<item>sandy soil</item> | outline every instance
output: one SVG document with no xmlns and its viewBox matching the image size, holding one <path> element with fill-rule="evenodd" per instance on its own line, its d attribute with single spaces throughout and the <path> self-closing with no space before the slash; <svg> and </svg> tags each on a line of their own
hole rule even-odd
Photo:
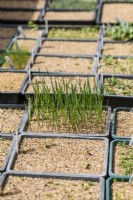
<svg viewBox="0 0 133 200">
<path fill-rule="evenodd" d="M 19 109 L 13 109 L 9 108 L 9 109 L 0 108 L 0 132 L 5 133 L 11 133 L 16 132 L 17 129 L 20 122 L 21 118 L 23 114 L 23 110 Z"/>
<path fill-rule="evenodd" d="M 128 182 L 116 182 L 112 184 L 111 189 L 112 198 L 110 199 L 114 200 L 118 199 L 122 200 L 129 199 L 127 200 L 132 200 L 133 198 L 133 191 L 132 193 L 133 189 L 133 184 L 131 184 Z"/>
<path fill-rule="evenodd" d="M 10 37 L 14 36 L 14 35 L 17 30 L 16 28 L 8 27 L 10 28 L 6 27 L 0 27 L 0 37 Z M 8 1 L 8 3 L 9 3 L 9 2 Z"/>
<path fill-rule="evenodd" d="M 116 44 L 109 43 L 105 43 L 104 46 L 102 54 L 104 55 L 119 56 L 132 56 L 133 54 L 133 43 L 114 43 Z"/>
<path fill-rule="evenodd" d="M 0 168 L 3 166 L 6 156 L 9 150 L 11 144 L 11 140 L 6 140 L 2 138 L 0 138 Z"/>
<path fill-rule="evenodd" d="M 93 11 L 83 12 L 85 11 L 75 12 L 64 12 L 66 11 L 61 12 L 57 12 L 47 11 L 45 17 L 44 15 L 44 19 L 51 20 L 67 20 L 78 21 L 80 20 L 85 21 L 94 20 L 95 14 Z"/>
<path fill-rule="evenodd" d="M 36 46 L 37 42 L 36 40 L 29 40 L 31 39 L 26 40 L 22 39 L 18 39 L 17 41 L 18 45 L 19 48 L 26 51 L 31 51 L 33 47 L 34 48 Z M 16 51 L 16 48 L 15 43 L 12 47 L 12 51 L 13 50 L 15 49 Z"/>
<path fill-rule="evenodd" d="M 27 38 L 37 38 L 41 36 L 42 30 L 38 30 L 40 29 L 35 30 L 23 28 L 25 34 Z M 23 37 L 23 35 L 19 34 L 19 37 Z"/>
<path fill-rule="evenodd" d="M 31 70 L 36 71 L 41 71 L 58 72 L 76 73 L 91 73 L 92 71 L 92 64 L 93 60 L 92 59 L 74 58 L 69 58 L 53 57 L 49 57 L 37 56 L 33 65 L 31 69 Z"/>
<path fill-rule="evenodd" d="M 40 11 L 29 11 L 25 12 L 21 11 L 8 11 L 8 13 L 4 11 L 0 10 L 0 19 L 3 20 L 12 20 L 10 19 L 15 20 L 22 20 L 20 21 L 25 20 L 29 20 L 27 21 L 34 20 L 38 20 L 40 13 Z"/>
<path fill-rule="evenodd" d="M 10 5 L 9 1 L 1 0 L 1 5 L 0 7 L 9 8 L 26 8 L 30 9 L 31 8 L 40 9 L 44 7 L 44 5 L 45 1 L 43 0 L 32 1 L 22 0 L 24 1 L 12 0 Z"/>
<path fill-rule="evenodd" d="M 112 23 L 116 22 L 115 18 L 119 19 L 121 21 L 128 22 L 132 22 L 133 20 L 133 4 L 117 3 L 119 4 L 113 3 L 109 3 L 111 4 L 105 4 L 103 8 L 101 20 L 102 23 L 109 23 L 113 22 Z"/>
<path fill-rule="evenodd" d="M 52 119 L 52 113 L 50 118 L 50 113 L 49 116 L 50 119 L 45 119 L 44 121 L 43 118 L 40 122 L 40 124 L 38 124 L 36 117 L 33 115 L 31 120 L 28 125 L 26 131 L 28 132 L 45 133 L 49 132 L 52 133 L 56 133 L 60 134 L 65 133 L 84 134 L 105 134 L 106 128 L 106 121 L 107 115 L 106 111 L 103 111 L 101 122 L 99 119 L 99 122 L 96 120 L 95 115 L 91 114 L 91 120 L 90 118 L 87 120 L 83 122 L 82 120 L 77 124 L 77 128 L 75 131 L 72 127 L 71 123 L 62 116 L 59 117 L 59 125 L 58 127 L 55 123 L 54 127 L 51 123 Z"/>
<path fill-rule="evenodd" d="M 3 194 L 0 198 L 2 199 L 0 200 L 13 200 L 11 199 L 18 200 L 22 199 L 25 200 L 30 199 L 35 200 L 39 199 L 40 200 L 45 200 L 43 199 L 50 200 L 56 200 L 56 199 L 60 200 L 64 199 L 65 200 L 71 199 L 84 200 L 98 200 L 99 198 L 99 183 L 95 182 L 86 181 L 78 180 L 79 181 L 74 180 L 70 180 L 52 179 L 37 178 L 21 177 L 9 176 L 6 182 L 5 186 L 3 190 Z M 26 186 L 30 185 L 30 191 L 28 187 Z"/>
<path fill-rule="evenodd" d="M 1 39 L 0 37 L 0 50 L 2 50 L 6 49 L 6 48 L 10 41 L 11 40 L 7 38 L 5 39 Z"/>
<path fill-rule="evenodd" d="M 116 126 L 116 135 L 119 136 L 131 137 L 133 130 L 133 112 L 131 112 L 119 111 L 118 113 L 117 111 Z"/>
<path fill-rule="evenodd" d="M 96 54 L 97 43 L 95 42 L 83 42 L 67 41 L 44 41 L 41 50 L 40 48 L 40 53 L 44 53 L 57 54 L 69 54 L 92 55 Z"/>
<path fill-rule="evenodd" d="M 13 73 L 3 72 L 5 73 L 0 73 L 0 92 L 17 92 L 21 86 L 22 83 L 25 77 L 25 73 Z M 7 80 L 9 81 L 5 81 L 5 79 Z"/>
<path fill-rule="evenodd" d="M 25 171 L 52 172 L 60 173 L 89 174 L 101 174 L 103 171 L 103 166 L 105 146 L 105 142 L 104 141 L 96 140 L 92 140 L 70 139 L 62 139 L 56 138 L 58 139 L 42 138 L 24 138 L 20 147 L 19 152 L 14 165 L 13 168 L 15 170 Z"/>
</svg>

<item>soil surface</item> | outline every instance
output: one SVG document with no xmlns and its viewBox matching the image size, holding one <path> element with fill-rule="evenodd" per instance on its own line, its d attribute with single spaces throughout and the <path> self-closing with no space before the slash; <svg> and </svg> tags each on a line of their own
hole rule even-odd
<svg viewBox="0 0 133 200">
<path fill-rule="evenodd" d="M 117 78 L 111 77 L 113 78 L 106 78 L 104 82 L 104 92 L 105 94 L 116 95 L 129 96 L 133 96 L 133 80 L 131 79 L 132 80 L 128 79 L 123 79 Z"/>
<path fill-rule="evenodd" d="M 44 7 L 45 0 L 44 2 L 44 0 L 30 1 L 25 0 L 21 1 L 16 0 L 12 0 L 10 4 L 9 1 L 1 0 L 1 5 L 0 7 L 9 8 L 26 8 L 30 9 L 31 8 L 40 9 Z"/>
<path fill-rule="evenodd" d="M 29 11 L 25 12 L 21 11 L 17 12 L 19 11 L 8 11 L 8 14 L 6 11 L 2 10 L 0 10 L 0 19 L 3 20 L 12 20 L 10 19 L 15 20 L 22 20 L 20 21 L 26 20 L 30 21 L 31 20 L 38 20 L 40 15 L 40 11 Z"/>
<path fill-rule="evenodd" d="M 109 74 L 133 74 L 133 60 L 131 61 L 128 59 L 123 59 L 119 58 L 117 59 L 113 59 L 111 63 L 108 63 L 108 60 L 106 63 L 105 59 L 101 59 L 100 62 L 100 64 L 98 68 L 98 73 Z"/>
<path fill-rule="evenodd" d="M 3 39 L 0 38 L 0 50 L 5 50 L 8 45 L 10 41 L 10 39 L 9 38 Z"/>
<path fill-rule="evenodd" d="M 24 81 L 25 75 L 25 73 L 15 73 L 3 72 L 5 73 L 0 73 L 0 92 L 17 92 L 21 86 L 23 81 Z M 9 81 L 5 81 L 5 79 L 7 80 Z"/>
<path fill-rule="evenodd" d="M 92 64 L 93 60 L 92 59 L 76 58 L 69 58 L 53 57 L 49 57 L 37 56 L 31 69 L 31 70 L 36 71 L 41 71 L 58 72 L 76 73 L 91 73 L 92 71 Z"/>
<path fill-rule="evenodd" d="M 84 200 L 98 200 L 99 198 L 99 183 L 95 182 L 85 181 L 81 180 L 75 181 L 77 180 L 67 180 L 55 179 L 35 178 L 23 177 L 9 176 L 6 181 L 5 185 L 3 189 L 3 195 L 1 195 L 0 199 L 3 200 L 11 200 L 13 199 L 18 200 L 22 199 L 24 200 L 29 199 L 36 200 L 34 199 L 45 200 L 43 199 L 50 200 L 56 200 L 56 199 L 60 200 L 64 199 L 65 200 L 71 199 Z M 28 187 L 26 186 L 30 185 L 30 191 Z"/>
<path fill-rule="evenodd" d="M 128 182 L 116 182 L 112 184 L 111 189 L 111 194 L 112 198 L 110 199 L 114 200 L 118 199 L 123 200 L 127 200 L 125 199 L 132 200 L 133 198 L 133 184 Z"/>
<path fill-rule="evenodd" d="M 118 175 L 126 175 L 131 176 L 131 174 L 133 174 L 133 146 L 129 146 L 127 143 L 126 146 L 124 142 L 124 144 L 119 142 L 114 148 L 113 157 L 113 172 Z"/>
<path fill-rule="evenodd" d="M 133 133 L 133 112 L 131 112 L 119 111 L 118 113 L 117 111 L 116 126 L 116 135 L 119 136 L 127 137 L 131 137 L 131 136 Z"/>
<path fill-rule="evenodd" d="M 43 118 L 40 122 L 40 124 L 38 124 L 38 122 L 34 115 L 33 115 L 31 120 L 28 125 L 26 131 L 29 132 L 38 132 L 45 133 L 49 132 L 52 133 L 56 133 L 60 134 L 64 133 L 85 134 L 105 134 L 106 130 L 106 127 L 107 115 L 106 111 L 103 111 L 102 118 L 101 120 L 97 121 L 95 115 L 91 114 L 91 120 L 90 118 L 85 122 L 84 122 L 81 120 L 77 126 L 77 128 L 75 131 L 72 127 L 72 125 L 69 121 L 69 120 L 64 119 L 63 116 L 60 116 L 59 121 L 60 126 L 59 127 L 56 125 L 52 126 L 51 121 L 52 121 L 52 117 L 51 115 L 51 119 L 47 119 L 43 120 Z"/>
<path fill-rule="evenodd" d="M 133 43 L 105 43 L 103 49 L 102 54 L 104 55 L 119 56 L 132 56 L 133 54 Z"/>
<path fill-rule="evenodd" d="M 56 77 L 52 76 L 54 77 L 48 76 L 50 77 L 46 76 L 34 76 L 31 81 L 31 83 L 28 87 L 26 91 L 28 93 L 33 92 L 33 88 L 36 84 L 37 82 L 40 89 L 41 92 L 41 90 L 44 82 L 50 90 L 51 92 L 53 91 L 52 88 L 53 86 L 51 85 L 55 85 L 57 82 L 58 88 L 61 83 L 62 85 L 64 80 L 65 84 L 68 83 L 69 83 L 70 88 L 70 92 L 71 90 L 71 86 L 70 84 L 72 84 L 76 86 L 77 88 L 77 92 L 79 88 L 79 84 L 81 81 L 81 88 L 84 84 L 85 82 L 86 84 L 88 80 L 90 84 L 90 86 L 93 90 L 95 86 L 95 81 L 94 77 L 77 77 L 79 76 L 71 77 Z M 65 94 L 65 91 L 64 92 Z"/>
<path fill-rule="evenodd" d="M 43 138 L 24 138 L 22 141 L 17 158 L 13 167 L 14 170 L 26 171 L 43 172 L 69 173 L 80 174 L 101 174 L 103 171 L 103 167 L 105 147 L 105 141 L 95 140 L 70 139 L 63 139 L 55 138 L 57 139 Z"/>
<path fill-rule="evenodd" d="M 9 108 L 9 109 L 0 108 L 0 132 L 3 133 L 11 133 L 16 132 L 17 129 L 20 122 L 21 118 L 23 114 L 23 110 L 19 109 L 13 109 Z"/>
<path fill-rule="evenodd" d="M 16 34 L 17 29 L 12 27 L 0 27 L 0 37 L 10 37 L 14 36 L 15 32 Z M 8 3 L 9 5 L 9 2 Z"/>
<path fill-rule="evenodd" d="M 18 39 L 17 42 L 19 49 L 23 50 L 24 51 L 31 51 L 37 44 L 37 40 L 33 40 L 27 39 L 29 40 L 22 39 Z M 16 47 L 16 46 L 14 43 L 13 46 L 12 45 L 11 50 L 17 50 Z"/>
<path fill-rule="evenodd" d="M 44 15 L 44 19 L 49 20 L 55 20 L 53 21 L 58 20 L 65 20 L 70 21 L 68 20 L 76 21 L 80 21 L 78 20 L 85 21 L 94 20 L 95 14 L 95 12 L 93 11 L 83 12 L 85 11 L 75 12 L 69 12 L 71 11 L 67 12 L 63 11 L 64 12 L 59 12 L 47 11 L 45 17 Z"/>
<path fill-rule="evenodd" d="M 23 28 L 25 34 L 27 38 L 37 38 L 41 36 L 42 30 L 36 29 L 38 30 L 35 30 Z M 20 39 L 22 37 L 24 36 L 21 34 L 19 34 Z"/>
<path fill-rule="evenodd" d="M 2 138 L 0 138 L 0 168 L 3 166 L 4 162 L 10 147 L 12 141 L 10 140 L 6 140 Z"/>
<path fill-rule="evenodd" d="M 118 19 L 120 21 L 128 22 L 132 22 L 133 20 L 133 4 L 127 3 L 128 4 L 122 3 L 111 3 L 109 4 L 104 4 L 102 13 L 101 22 L 104 23 L 112 23 L 117 22 L 116 19 Z"/>
<path fill-rule="evenodd" d="M 41 50 L 40 48 L 40 53 L 44 53 L 57 54 L 69 54 L 92 55 L 96 54 L 97 43 L 95 42 L 83 42 L 67 41 L 44 41 Z"/>
</svg>

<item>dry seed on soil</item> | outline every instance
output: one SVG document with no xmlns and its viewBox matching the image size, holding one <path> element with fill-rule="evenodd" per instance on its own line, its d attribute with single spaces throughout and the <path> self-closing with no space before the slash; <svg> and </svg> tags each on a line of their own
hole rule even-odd
<svg viewBox="0 0 133 200">
<path fill-rule="evenodd" d="M 21 11 L 17 12 L 19 11 L 8 11 L 8 12 L 4 10 L 0 10 L 0 19 L 3 20 L 12 20 L 10 19 L 15 20 L 38 20 L 38 19 L 40 15 L 40 11 L 29 11 L 25 12 Z"/>
<path fill-rule="evenodd" d="M 120 21 L 128 22 L 132 22 L 133 20 L 133 11 L 132 13 L 133 8 L 133 4 L 127 3 L 128 4 L 122 3 L 110 3 L 108 4 L 104 4 L 102 12 L 102 16 L 101 19 L 102 23 L 109 23 L 113 22 L 111 23 L 117 22 L 116 19 L 118 19 Z"/>
<path fill-rule="evenodd" d="M 19 109 L 15 109 L 7 108 L 9 109 L 0 108 L 0 132 L 5 133 L 11 133 L 16 132 L 17 129 L 20 122 L 21 118 L 23 114 L 23 110 Z"/>
<path fill-rule="evenodd" d="M 59 126 L 55 125 L 53 127 L 51 123 L 52 119 L 52 112 L 51 114 L 51 118 L 47 119 L 43 119 L 39 121 L 39 125 L 38 122 L 34 115 L 33 115 L 31 120 L 28 124 L 26 128 L 26 132 L 46 133 L 48 132 L 52 133 L 56 133 L 60 134 L 65 133 L 84 134 L 105 134 L 106 130 L 106 129 L 107 112 L 103 110 L 102 116 L 102 117 L 101 121 L 98 122 L 93 114 L 91 112 L 91 119 L 89 119 L 85 122 L 84 123 L 81 119 L 81 124 L 80 121 L 77 125 L 76 131 L 75 128 L 74 130 L 71 123 L 62 116 L 60 116 L 59 120 L 58 118 Z M 49 116 L 50 118 L 50 113 Z"/>
<path fill-rule="evenodd" d="M 62 139 L 56 138 L 58 139 L 42 138 L 24 138 L 22 141 L 19 151 L 19 152 L 13 167 L 14 170 L 26 171 L 47 172 L 65 173 L 84 174 L 101 174 L 103 171 L 104 154 L 105 148 L 105 141 L 93 140 L 70 139 Z"/>
<path fill-rule="evenodd" d="M 131 136 L 133 133 L 133 112 L 119 111 L 118 113 L 117 111 L 116 126 L 116 135 L 119 136 L 127 137 L 131 137 Z"/>
<path fill-rule="evenodd" d="M 67 12 L 63 11 L 64 12 L 57 12 L 47 11 L 45 17 L 44 15 L 44 19 L 49 20 L 65 20 L 70 21 L 68 20 L 77 21 L 81 20 L 84 21 L 94 20 L 95 14 L 95 12 L 91 11 L 86 12 L 82 11 L 78 12 L 69 12 L 71 11 Z"/>
<path fill-rule="evenodd" d="M 96 54 L 97 44 L 96 42 L 83 42 L 67 41 L 44 41 L 41 50 L 40 48 L 40 53 L 44 53 L 57 54 L 69 54 L 92 55 Z"/>
<path fill-rule="evenodd" d="M 70 92 L 71 90 L 71 84 L 75 85 L 77 87 L 77 91 L 81 90 L 80 89 L 78 84 L 79 82 L 81 83 L 81 87 L 83 87 L 84 83 L 88 83 L 86 82 L 89 81 L 91 89 L 93 90 L 95 87 L 95 78 L 93 77 L 77 77 L 79 76 L 71 77 L 56 77 L 52 76 L 54 77 L 49 76 L 49 77 L 46 76 L 42 77 L 38 76 L 34 76 L 31 81 L 31 83 L 28 87 L 26 91 L 26 93 L 34 92 L 33 91 L 33 89 L 37 82 L 40 90 L 41 91 L 44 81 L 45 83 L 50 90 L 51 92 L 52 90 L 53 85 L 52 87 L 53 84 L 54 86 L 56 82 L 58 86 L 58 88 L 61 83 L 62 85 L 64 80 L 65 84 L 69 83 Z M 65 89 L 64 92 L 65 94 Z"/>
<path fill-rule="evenodd" d="M 112 43 L 114 44 L 110 43 L 105 43 L 104 46 L 102 54 L 104 55 L 119 56 L 132 56 L 133 54 L 133 43 Z"/>
<path fill-rule="evenodd" d="M 74 199 L 79 200 L 98 200 L 99 198 L 99 183 L 97 182 L 86 181 L 80 180 L 67 180 L 55 179 L 35 178 L 25 177 L 9 176 L 6 181 L 0 198 L 2 200 L 11 200 L 13 199 L 18 200 L 22 199 L 25 200 L 30 199 L 35 200 L 37 199 L 42 200 L 46 199 L 47 200 L 57 200 L 55 199 L 62 200 Z M 30 185 L 30 191 L 28 187 L 26 186 Z"/>
<path fill-rule="evenodd" d="M 33 65 L 32 66 L 31 70 L 36 71 L 41 71 L 56 72 L 60 72 L 77 73 L 91 73 L 92 67 L 92 59 L 74 58 L 69 58 L 53 57 L 49 57 L 37 56 L 35 60 Z"/>
<path fill-rule="evenodd" d="M 106 63 L 103 58 L 102 60 L 101 58 L 100 62 L 100 66 L 98 68 L 98 73 L 111 74 L 133 74 L 133 63 L 132 63 L 133 61 L 127 60 L 129 59 L 123 59 L 119 58 L 117 59 L 113 59 L 112 62 L 113 63 L 107 64 Z"/>
<path fill-rule="evenodd" d="M 6 156 L 10 147 L 11 141 L 9 140 L 7 140 L 0 138 L 0 169 L 4 163 Z"/>
<path fill-rule="evenodd" d="M 114 148 L 113 153 L 113 172 L 118 175 L 129 175 L 129 177 L 132 173 L 133 175 L 133 146 L 129 146 L 129 144 L 126 144 L 126 146 L 124 142 L 124 144 L 119 142 Z"/>
<path fill-rule="evenodd" d="M 112 184 L 111 187 L 111 196 L 112 198 L 110 199 L 114 200 L 118 199 L 121 200 L 126 200 L 126 199 L 128 200 L 132 200 L 133 198 L 133 184 L 128 182 L 116 182 Z"/>
<path fill-rule="evenodd" d="M 3 72 L 5 73 L 0 73 L 0 91 L 3 92 L 17 92 L 20 88 L 22 84 L 23 80 L 24 82 L 25 73 L 17 73 Z M 5 79 L 7 80 L 9 81 L 5 81 Z"/>
</svg>

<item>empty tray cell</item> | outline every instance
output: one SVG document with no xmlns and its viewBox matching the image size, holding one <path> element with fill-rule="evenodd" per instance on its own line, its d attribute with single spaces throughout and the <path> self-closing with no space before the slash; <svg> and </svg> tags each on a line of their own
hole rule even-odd
<svg viewBox="0 0 133 200">
<path fill-rule="evenodd" d="M 67 58 L 57 57 L 53 57 L 37 56 L 35 59 L 34 64 L 32 66 L 31 70 L 34 71 L 41 71 L 58 72 L 75 73 L 91 73 L 92 69 L 92 65 L 93 61 L 92 59 L 84 58 L 70 58 L 72 57 Z"/>
<path fill-rule="evenodd" d="M 131 3 L 104 3 L 103 6 L 101 20 L 102 23 L 115 23 L 119 20 L 120 21 L 128 22 L 132 22 L 133 20 L 133 4 Z"/>
<path fill-rule="evenodd" d="M 94 55 L 96 54 L 97 46 L 97 42 L 84 41 L 80 42 L 82 41 L 77 42 L 79 41 L 44 41 L 41 50 L 40 48 L 40 53 L 43 53 L 48 54 L 46 53 L 53 54 L 72 54 L 77 55 L 75 54 L 82 55 Z"/>
<path fill-rule="evenodd" d="M 132 56 L 133 54 L 133 43 L 128 43 L 129 42 L 125 43 L 105 43 L 103 49 L 102 54 L 104 55 L 119 56 Z"/>
<path fill-rule="evenodd" d="M 38 0 L 34 1 L 26 0 L 21 1 L 15 0 L 11 0 L 11 3 L 8 2 L 10 1 L 1 0 L 1 4 L 0 7 L 7 8 L 20 8 L 35 9 L 40 9 L 44 7 L 45 0 Z"/>
<path fill-rule="evenodd" d="M 20 11 L 16 10 L 18 11 L 11 10 L 13 11 L 8 11 L 8 12 L 5 10 L 0 10 L 0 20 L 9 20 L 9 21 L 13 20 L 18 21 L 18 20 L 23 21 L 27 20 L 25 21 L 33 20 L 35 21 L 39 19 L 40 15 L 40 11 Z"/>
<path fill-rule="evenodd" d="M 72 12 L 68 11 L 70 12 L 61 11 L 63 12 L 60 11 L 60 12 L 55 11 L 57 12 L 51 11 L 47 11 L 44 17 L 44 19 L 48 20 L 49 21 L 93 21 L 95 17 L 95 13 L 94 11 L 90 11 L 84 12 L 86 11 L 81 11 L 77 12 L 79 11 L 74 12 L 70 11 Z"/>
<path fill-rule="evenodd" d="M 14 36 L 17 30 L 17 28 L 15 27 L 0 27 L 0 37 L 10 37 L 10 38 Z M 9 3 L 9 2 L 8 1 L 8 3 Z"/>
</svg>

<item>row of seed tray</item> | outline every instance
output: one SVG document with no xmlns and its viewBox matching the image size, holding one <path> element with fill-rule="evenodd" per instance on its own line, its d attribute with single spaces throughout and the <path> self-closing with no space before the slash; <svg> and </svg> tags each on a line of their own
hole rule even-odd
<svg viewBox="0 0 133 200">
<path fill-rule="evenodd" d="M 117 197 L 118 198 L 123 199 L 127 198 L 128 199 L 132 199 L 133 197 L 133 191 L 132 193 L 133 187 L 132 181 L 133 163 L 133 139 L 132 135 L 133 125 L 132 121 L 133 115 L 133 111 L 132 107 L 119 107 L 115 109 L 114 109 L 113 113 L 112 122 L 111 135 L 114 140 L 110 143 L 110 147 L 109 166 L 109 177 L 106 182 L 106 199 L 109 200 Z"/>
<path fill-rule="evenodd" d="M 133 4 L 130 0 L 125 2 L 126 1 L 99 1 L 93 0 L 89 2 L 85 1 L 84 2 L 68 1 L 64 1 L 62 4 L 58 1 L 53 1 L 45 0 L 47 1 L 41 0 L 36 1 L 30 2 L 32 1 L 27 1 L 19 2 L 15 0 L 13 0 L 12 5 L 9 6 L 8 2 L 6 2 L 2 0 L 0 8 L 0 19 L 2 23 L 27 23 L 28 21 L 32 21 L 40 23 L 44 23 L 45 20 L 47 20 L 49 24 L 87 24 L 85 25 L 92 24 L 106 24 L 110 23 L 113 24 L 118 23 L 118 25 L 121 21 L 130 22 L 132 23 L 132 8 Z M 117 8 L 117 13 L 115 12 L 116 10 Z"/>
<path fill-rule="evenodd" d="M 91 133 L 85 134 L 63 133 L 62 129 L 60 133 L 48 132 L 48 130 L 41 132 L 37 124 L 33 122 L 33 128 L 32 125 L 32 120 L 30 125 L 28 119 L 28 113 L 23 105 L 0 105 L 1 121 L 0 120 L 1 128 L 1 143 L 6 141 L 9 140 L 9 135 L 13 143 L 6 158 L 6 163 L 1 170 L 2 174 L 0 178 L 1 192 L 1 196 L 2 198 L 10 196 L 8 189 L 13 192 L 14 198 L 21 197 L 26 191 L 26 195 L 31 198 L 31 190 L 33 189 L 39 191 L 38 198 L 49 197 L 54 200 L 61 191 L 61 199 L 64 194 L 67 198 L 70 195 L 75 198 L 84 198 L 88 198 L 104 199 L 105 191 L 105 181 L 103 177 L 107 175 L 108 156 L 109 140 L 96 132 L 93 138 Z M 110 122 L 110 108 L 104 108 L 107 112 L 107 116 L 104 128 L 105 134 L 109 136 Z M 4 153 L 1 155 L 4 157 L 8 151 L 9 144 L 4 145 L 4 151 L 1 144 L 0 147 Z M 28 183 L 31 185 L 30 193 L 27 193 L 26 187 Z M 16 191 L 18 184 L 21 189 L 19 195 Z M 39 181 L 43 187 L 37 186 Z M 75 192 L 78 186 L 78 190 L 75 197 Z M 15 167 L 19 162 L 21 166 Z M 10 186 L 10 180 L 12 183 Z M 46 184 L 48 187 L 46 190 Z M 53 193 L 49 192 L 53 190 Z"/>
<path fill-rule="evenodd" d="M 93 76 L 98 73 L 101 74 L 98 79 L 100 85 L 104 85 L 105 89 L 104 98 L 104 105 L 109 105 L 113 108 L 120 106 L 128 106 L 132 107 L 132 81 L 132 57 L 120 55 L 113 57 L 114 54 L 109 53 L 108 55 L 104 54 L 104 49 L 113 52 L 119 52 L 118 50 L 121 46 L 125 45 L 125 49 L 129 49 L 129 52 L 132 51 L 132 42 L 119 41 L 119 43 L 108 39 L 108 42 L 106 38 L 105 32 L 102 27 L 95 27 L 96 29 L 93 35 L 95 39 L 67 39 L 61 35 L 59 40 L 56 33 L 63 34 L 74 30 L 70 27 L 64 27 L 60 28 L 54 27 L 47 28 L 43 29 L 41 26 L 40 28 L 36 30 L 24 29 L 22 38 L 16 36 L 17 45 L 20 47 L 26 46 L 29 52 L 28 59 L 26 59 L 26 63 L 21 62 L 22 69 L 15 72 L 20 75 L 21 70 L 25 67 L 23 74 L 25 78 L 24 84 L 20 87 L 23 79 L 19 78 L 20 84 L 18 87 L 21 88 L 19 91 L 19 98 L 15 101 L 11 101 L 8 97 L 8 103 L 23 103 L 23 99 L 22 94 L 26 94 L 26 89 L 32 82 L 33 77 L 43 75 L 48 76 L 53 75 L 64 77 L 68 77 L 70 73 L 72 77 L 81 76 L 92 74 Z M 95 28 L 92 26 L 88 27 L 84 26 L 82 27 L 75 27 L 75 31 L 79 31 L 79 36 L 84 29 L 86 34 L 90 30 Z M 7 70 L 8 64 L 2 61 L 2 74 Z M 1 103 L 6 103 L 5 100 L 4 94 L 2 94 Z M 9 76 L 11 76 L 13 80 L 12 79 L 13 84 L 15 81 L 13 78 L 11 71 L 13 70 L 9 70 L 10 71 Z M 24 35 L 28 35 L 28 38 L 24 38 Z M 19 51 L 15 48 L 15 54 Z M 12 56 L 13 53 L 9 53 L 9 57 Z M 39 37 L 39 35 L 43 36 L 45 33 L 45 37 Z M 3 30 L 8 28 L 3 26 Z M 104 48 L 104 45 L 110 45 L 108 46 Z M 10 89 L 4 92 L 10 92 Z M 36 50 L 36 52 L 32 50 L 32 48 Z M 129 67 L 125 67 L 128 63 Z M 11 41 L 14 45 L 14 40 Z M 35 45 L 37 40 L 37 47 Z M 20 57 L 19 55 L 19 59 L 15 59 L 19 61 Z M 38 37 L 39 39 L 34 39 Z"/>
</svg>

